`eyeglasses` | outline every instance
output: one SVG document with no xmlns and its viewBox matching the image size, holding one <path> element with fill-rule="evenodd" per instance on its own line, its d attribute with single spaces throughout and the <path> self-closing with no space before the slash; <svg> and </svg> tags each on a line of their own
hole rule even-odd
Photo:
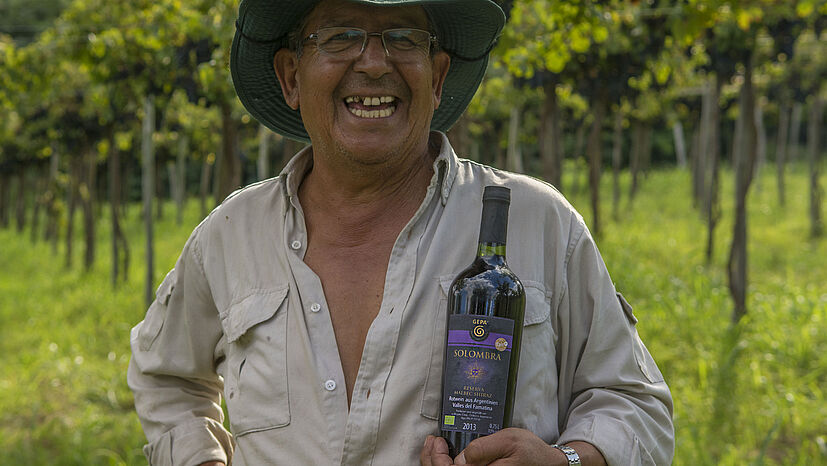
<svg viewBox="0 0 827 466">
<path fill-rule="evenodd" d="M 315 41 L 318 49 L 323 53 L 337 59 L 344 60 L 353 60 L 364 52 L 369 36 L 380 36 L 386 56 L 397 62 L 411 62 L 421 59 L 423 55 L 427 56 L 431 49 L 431 44 L 436 42 L 436 36 L 425 30 L 406 28 L 387 29 L 381 32 L 368 32 L 360 28 L 344 27 L 328 27 L 322 28 L 306 37 L 302 42 Z"/>
</svg>

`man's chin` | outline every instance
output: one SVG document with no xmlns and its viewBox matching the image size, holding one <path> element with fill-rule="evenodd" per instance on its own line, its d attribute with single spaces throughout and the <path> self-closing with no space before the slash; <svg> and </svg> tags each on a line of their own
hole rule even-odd
<svg viewBox="0 0 827 466">
<path fill-rule="evenodd" d="M 333 141 L 335 150 L 342 158 L 363 166 L 376 166 L 386 164 L 393 164 L 404 163 L 404 159 L 417 156 L 416 152 L 420 150 L 427 150 L 427 142 L 429 138 L 429 130 L 420 135 L 417 131 L 412 133 L 407 128 L 397 125 L 386 127 L 379 125 L 368 125 L 360 127 L 353 127 L 342 125 L 334 133 Z M 422 144 L 415 143 L 421 137 Z"/>
<path fill-rule="evenodd" d="M 391 146 L 399 144 L 404 140 L 398 128 L 388 127 L 384 128 L 376 127 L 370 128 L 343 128 L 336 139 L 338 145 L 352 151 L 367 152 L 381 152 Z"/>
<path fill-rule="evenodd" d="M 342 144 L 337 147 L 339 153 L 346 159 L 358 165 L 366 167 L 378 167 L 386 164 L 390 162 L 397 156 L 398 152 L 395 147 L 387 145 L 381 146 L 360 144 L 354 145 Z"/>
</svg>

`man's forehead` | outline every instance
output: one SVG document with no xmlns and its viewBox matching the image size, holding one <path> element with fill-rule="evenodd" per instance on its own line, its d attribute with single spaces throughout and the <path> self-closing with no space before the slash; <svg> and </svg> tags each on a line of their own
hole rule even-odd
<svg viewBox="0 0 827 466">
<path fill-rule="evenodd" d="M 309 12 L 304 22 L 310 28 L 338 25 L 361 26 L 365 23 L 383 21 L 387 23 L 386 27 L 416 27 L 425 28 L 429 24 L 424 8 L 418 5 L 390 6 L 367 4 L 344 0 L 322 0 Z"/>
</svg>

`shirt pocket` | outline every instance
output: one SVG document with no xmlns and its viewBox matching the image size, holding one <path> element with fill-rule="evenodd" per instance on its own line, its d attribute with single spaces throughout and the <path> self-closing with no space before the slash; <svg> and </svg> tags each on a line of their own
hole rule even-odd
<svg viewBox="0 0 827 466">
<path fill-rule="evenodd" d="M 287 302 L 288 284 L 271 290 L 257 291 L 231 306 L 222 315 L 221 322 L 227 341 L 227 360 L 224 391 L 232 431 L 237 437 L 253 432 L 283 427 L 290 423 L 286 354 Z"/>
<path fill-rule="evenodd" d="M 650 383 L 659 383 L 664 381 L 664 378 L 653 358 L 639 336 L 636 327 L 638 321 L 633 312 L 633 308 L 624 297 L 620 293 L 616 293 L 616 295 L 633 331 L 633 343 L 635 359 L 639 369 Z"/>
<path fill-rule="evenodd" d="M 554 367 L 553 346 L 554 342 L 552 326 L 550 324 L 550 299 L 541 283 L 530 281 L 522 281 L 526 294 L 526 302 L 521 349 L 520 371 L 518 377 L 518 389 L 525 378 L 532 381 L 537 377 L 533 375 L 537 368 L 537 363 L 528 364 L 524 361 L 538 353 L 551 354 L 550 365 Z M 445 353 L 447 317 L 447 306 L 448 294 L 455 275 L 438 277 L 439 289 L 432 338 L 430 363 L 421 406 L 421 416 L 437 421 L 441 410 L 442 388 L 442 377 Z M 550 336 L 547 342 L 539 342 L 545 336 Z M 522 369 L 527 366 L 526 371 L 528 376 L 524 376 Z M 515 402 L 515 408 L 520 405 L 519 398 Z M 537 345 L 541 348 L 526 350 Z M 526 356 L 527 350 L 532 355 Z"/>
<path fill-rule="evenodd" d="M 549 442 L 557 431 L 557 373 L 555 345 L 557 338 L 551 318 L 552 295 L 541 282 L 522 280 L 526 294 L 526 307 L 520 354 L 520 360 L 512 426 L 527 429 Z"/>
<path fill-rule="evenodd" d="M 171 269 L 156 291 L 156 298 L 149 307 L 145 319 L 141 324 L 137 335 L 140 351 L 148 351 L 160 333 L 166 317 L 168 303 L 174 289 L 177 275 L 175 269 Z"/>
</svg>

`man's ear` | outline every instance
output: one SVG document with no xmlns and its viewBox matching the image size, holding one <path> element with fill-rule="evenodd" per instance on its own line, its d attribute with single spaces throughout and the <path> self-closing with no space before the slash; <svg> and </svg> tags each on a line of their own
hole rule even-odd
<svg viewBox="0 0 827 466">
<path fill-rule="evenodd" d="M 295 53 L 287 48 L 282 48 L 275 53 L 273 66 L 284 96 L 285 101 L 289 107 L 295 110 L 299 109 L 299 96 L 298 81 L 296 77 L 298 66 L 298 59 Z"/>
<path fill-rule="evenodd" d="M 450 66 L 450 57 L 445 51 L 438 51 L 432 58 L 432 81 L 434 96 L 434 109 L 438 108 L 441 100 L 442 88 Z"/>
</svg>

